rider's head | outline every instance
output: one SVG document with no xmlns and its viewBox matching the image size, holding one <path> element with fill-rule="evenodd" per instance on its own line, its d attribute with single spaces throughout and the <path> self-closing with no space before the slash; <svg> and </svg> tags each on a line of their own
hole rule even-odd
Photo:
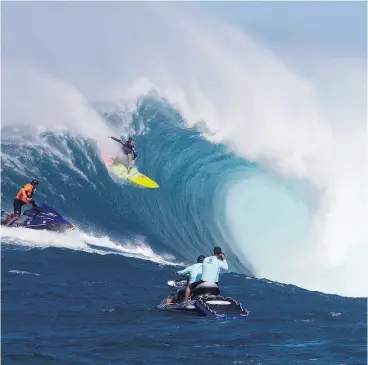
<svg viewBox="0 0 368 365">
<path fill-rule="evenodd" d="M 202 263 L 205 258 L 205 256 L 204 255 L 200 255 L 199 257 L 198 255 L 197 262 L 198 263 Z"/>
<path fill-rule="evenodd" d="M 133 138 L 129 137 L 128 142 L 130 146 L 134 146 L 135 142 Z"/>
<path fill-rule="evenodd" d="M 213 252 L 215 256 L 218 256 L 222 254 L 222 249 L 219 247 L 214 247 Z"/>
<path fill-rule="evenodd" d="M 35 187 L 38 186 L 39 182 L 37 179 L 34 179 L 29 183 Z"/>
</svg>

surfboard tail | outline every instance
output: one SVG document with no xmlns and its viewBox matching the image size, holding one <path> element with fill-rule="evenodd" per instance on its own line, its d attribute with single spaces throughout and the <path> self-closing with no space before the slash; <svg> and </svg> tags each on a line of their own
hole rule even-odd
<svg viewBox="0 0 368 365">
<path fill-rule="evenodd" d="M 111 157 L 107 156 L 103 156 L 103 159 L 104 161 L 107 166 L 111 166 L 113 163 L 113 159 Z"/>
</svg>

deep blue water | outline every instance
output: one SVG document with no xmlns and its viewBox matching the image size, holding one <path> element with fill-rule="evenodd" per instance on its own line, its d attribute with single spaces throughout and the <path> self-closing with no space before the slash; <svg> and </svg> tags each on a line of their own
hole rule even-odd
<svg viewBox="0 0 368 365">
<path fill-rule="evenodd" d="M 95 142 L 68 134 L 40 133 L 36 143 L 32 136 L 25 137 L 8 128 L 2 128 L 2 207 L 10 209 L 16 190 L 31 177 L 38 177 L 41 182 L 36 194 L 36 201 L 54 206 L 78 227 L 78 231 L 63 235 L 2 229 L 2 364 L 163 364 L 167 363 L 226 364 L 366 364 L 367 314 L 367 298 L 349 298 L 309 291 L 293 286 L 254 278 L 257 272 L 245 255 L 240 256 L 234 248 L 231 232 L 226 226 L 225 209 L 229 180 L 264 173 L 258 164 L 246 161 L 228 152 L 225 146 L 209 143 L 201 136 L 200 127 L 191 129 L 183 127 L 181 116 L 164 103 L 147 99 L 138 105 L 132 123 L 139 153 L 138 167 L 162 186 L 155 191 L 136 188 L 112 179 L 100 159 Z M 216 320 L 187 315 L 160 312 L 155 308 L 167 293 L 166 281 L 174 278 L 178 263 L 191 264 L 199 254 L 209 254 L 214 245 L 222 246 L 228 258 L 231 272 L 220 277 L 221 293 L 234 297 L 251 313 L 246 320 Z M 123 122 L 119 113 L 101 112 L 107 123 L 119 127 Z M 245 243 L 252 244 L 251 238 L 246 236 Z"/>
<path fill-rule="evenodd" d="M 228 274 L 221 277 L 222 293 L 234 295 L 251 312 L 247 320 L 216 320 L 177 313 L 160 312 L 155 307 L 167 292 L 165 280 L 175 277 L 173 268 L 142 260 L 126 258 L 119 255 L 101 255 L 55 248 L 22 250 L 13 246 L 3 246 L 2 275 L 2 355 L 4 364 L 159 364 L 174 362 L 182 365 L 186 362 L 212 364 L 366 364 L 366 299 L 354 299 L 308 291 L 292 286 L 251 279 L 244 275 Z"/>
</svg>

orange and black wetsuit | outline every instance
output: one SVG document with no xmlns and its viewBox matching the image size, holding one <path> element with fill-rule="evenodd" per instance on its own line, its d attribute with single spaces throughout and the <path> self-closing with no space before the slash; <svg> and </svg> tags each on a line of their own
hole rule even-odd
<svg viewBox="0 0 368 365">
<path fill-rule="evenodd" d="M 36 188 L 35 186 L 30 183 L 26 183 L 18 192 L 14 201 L 14 216 L 18 216 L 18 218 L 21 214 L 21 209 L 23 205 L 30 203 L 35 208 L 36 204 L 32 198 L 33 195 Z"/>
</svg>

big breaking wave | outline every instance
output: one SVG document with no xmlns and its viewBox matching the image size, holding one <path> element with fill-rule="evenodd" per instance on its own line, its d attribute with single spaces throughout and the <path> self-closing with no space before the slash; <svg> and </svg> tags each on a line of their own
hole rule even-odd
<svg viewBox="0 0 368 365">
<path fill-rule="evenodd" d="M 11 135 L 22 148 L 9 156 L 3 148 L 3 183 L 9 184 L 4 197 L 30 173 L 47 171 L 30 169 L 27 156 L 44 151 L 45 162 L 59 168 L 49 187 L 52 196 L 54 186 L 73 171 L 84 183 L 81 188 L 111 188 L 108 198 L 115 203 L 118 195 L 123 200 L 129 190 L 135 210 L 133 234 L 145 236 L 152 247 L 172 253 L 180 259 L 190 260 L 216 242 L 223 243 L 231 250 L 234 270 L 252 272 L 274 280 L 293 283 L 307 288 L 352 295 L 367 295 L 358 278 L 366 276 L 367 233 L 363 219 L 367 215 L 364 199 L 366 156 L 364 154 L 364 83 L 358 76 L 365 74 L 365 67 L 358 59 L 337 63 L 320 53 L 309 52 L 311 62 L 317 58 L 322 71 L 316 74 L 321 79 L 326 66 L 337 74 L 342 70 L 348 71 L 344 88 L 333 100 L 344 100 L 343 108 L 327 96 L 324 88 L 312 78 L 307 79 L 259 43 L 232 26 L 203 15 L 195 15 L 182 5 L 177 8 L 168 4 L 117 4 L 106 10 L 110 24 L 98 25 L 102 4 L 73 4 L 72 13 L 62 4 L 32 5 L 32 18 L 21 12 L 16 3 L 6 9 L 5 15 L 14 22 L 14 14 L 24 28 L 13 28 L 17 23 L 5 23 L 4 40 L 2 132 L 5 139 Z M 158 176 L 163 190 L 157 196 L 113 186 L 98 158 L 100 152 L 111 153 L 117 149 L 106 138 L 109 135 L 135 133 L 142 150 L 141 167 L 150 176 Z M 36 18 L 32 44 L 24 40 L 22 31 Z M 131 207 L 129 198 L 120 206 L 121 200 L 111 209 L 126 218 L 122 211 Z M 98 224 L 90 212 L 82 219 L 82 226 Z M 109 106 L 92 107 L 92 100 L 109 101 Z M 120 227 L 117 219 L 103 219 L 107 226 Z M 9 179 L 7 173 L 11 168 L 18 175 Z M 76 32 L 82 19 L 85 32 Z M 16 51 L 9 46 L 15 40 L 19 46 Z M 110 204 L 103 193 L 100 204 Z M 149 93 L 149 97 L 139 102 L 136 99 Z M 46 156 L 51 152 L 54 157 L 46 162 Z M 62 27 L 68 15 L 68 28 Z"/>
</svg>

